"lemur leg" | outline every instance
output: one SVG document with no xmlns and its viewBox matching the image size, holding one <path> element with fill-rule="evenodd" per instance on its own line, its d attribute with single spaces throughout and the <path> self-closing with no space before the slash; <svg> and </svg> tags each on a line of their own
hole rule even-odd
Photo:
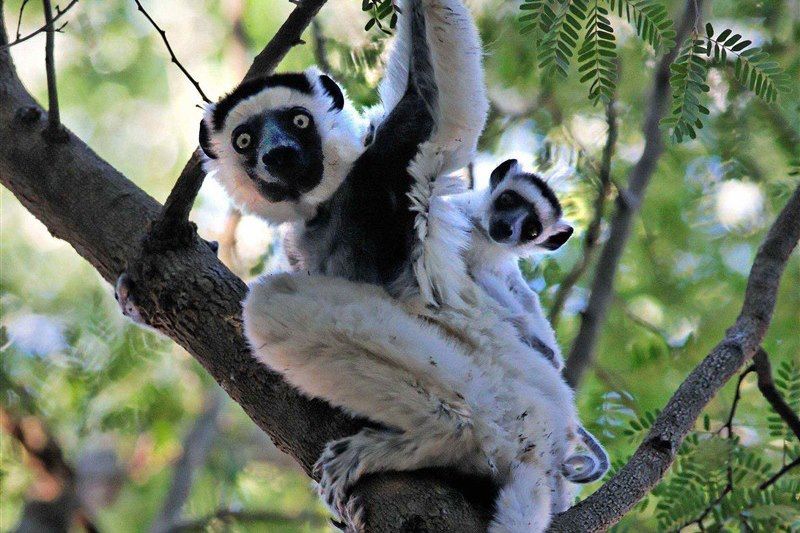
<svg viewBox="0 0 800 533">
<path fill-rule="evenodd" d="M 411 470 L 428 467 L 463 464 L 466 457 L 476 457 L 475 443 L 470 427 L 453 428 L 449 421 L 435 420 L 444 415 L 431 413 L 431 421 L 414 429 L 403 432 L 365 428 L 358 433 L 329 443 L 314 467 L 320 476 L 319 493 L 322 499 L 337 516 L 347 517 L 348 492 L 363 475 L 374 472 Z"/>
<path fill-rule="evenodd" d="M 507 276 L 506 283 L 518 306 L 520 306 L 526 311 L 525 320 L 522 324 L 523 340 L 529 345 L 541 353 L 552 362 L 556 369 L 561 370 L 565 364 L 551 324 L 547 319 L 541 306 L 539 297 L 528 285 L 519 271 L 515 270 Z"/>
<path fill-rule="evenodd" d="M 401 429 L 410 430 L 428 422 L 433 414 L 448 413 L 447 426 L 441 431 L 452 432 L 471 423 L 471 409 L 457 391 L 469 380 L 467 357 L 430 326 L 408 315 L 380 288 L 332 277 L 281 274 L 263 278 L 252 287 L 244 306 L 245 329 L 255 356 L 307 395 L 322 398 L 355 414 Z"/>
<path fill-rule="evenodd" d="M 502 488 L 495 504 L 496 513 L 489 527 L 489 533 L 537 533 L 545 531 L 550 522 L 552 501 L 550 475 L 540 466 L 532 463 L 516 462 L 511 465 L 511 471 L 508 481 Z"/>
</svg>

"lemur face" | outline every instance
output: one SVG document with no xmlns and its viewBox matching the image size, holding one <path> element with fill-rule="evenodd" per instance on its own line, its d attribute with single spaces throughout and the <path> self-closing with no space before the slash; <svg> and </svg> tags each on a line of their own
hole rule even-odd
<svg viewBox="0 0 800 533">
<path fill-rule="evenodd" d="M 560 203 L 550 187 L 539 176 L 521 171 L 516 160 L 511 159 L 501 164 L 492 172 L 490 180 L 490 194 L 484 220 L 488 234 L 495 243 L 514 250 L 521 255 L 540 249 L 545 250 L 555 250 L 562 246 L 573 233 L 573 228 L 561 219 L 562 213 Z"/>
<path fill-rule="evenodd" d="M 362 149 L 363 129 L 352 107 L 346 102 L 343 92 L 332 79 L 313 68 L 304 73 L 280 74 L 245 82 L 206 110 L 200 129 L 200 144 L 206 156 L 206 169 L 213 172 L 241 208 L 279 222 L 303 215 L 302 211 L 327 200 L 339 186 Z"/>
</svg>

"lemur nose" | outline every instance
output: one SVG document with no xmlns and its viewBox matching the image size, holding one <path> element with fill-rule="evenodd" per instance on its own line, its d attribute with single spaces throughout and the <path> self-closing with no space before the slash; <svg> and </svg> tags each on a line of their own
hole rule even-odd
<svg viewBox="0 0 800 533">
<path fill-rule="evenodd" d="M 299 162 L 300 156 L 299 151 L 295 148 L 287 146 L 281 146 L 274 148 L 262 156 L 262 161 L 268 171 L 273 172 L 273 170 L 290 168 L 294 166 Z"/>
<path fill-rule="evenodd" d="M 511 225 L 504 221 L 500 220 L 498 221 L 493 221 L 490 226 L 489 233 L 492 239 L 499 242 L 506 241 L 512 236 L 513 232 Z"/>
</svg>

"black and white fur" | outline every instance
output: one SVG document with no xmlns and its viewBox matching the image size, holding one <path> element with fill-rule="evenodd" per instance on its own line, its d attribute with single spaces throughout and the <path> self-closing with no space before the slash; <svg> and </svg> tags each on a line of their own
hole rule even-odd
<svg viewBox="0 0 800 533">
<path fill-rule="evenodd" d="M 407 166 L 420 151 L 442 162 L 442 169 L 454 169 L 469 163 L 483 127 L 488 107 L 483 80 L 480 42 L 470 15 L 459 0 L 412 0 L 401 3 L 396 38 L 379 91 L 382 104 L 360 116 L 354 111 L 344 93 L 332 79 L 314 68 L 298 74 L 282 74 L 247 82 L 206 110 L 199 139 L 207 157 L 206 167 L 223 184 L 239 207 L 275 223 L 290 222 L 286 251 L 297 270 L 343 277 L 388 287 L 395 295 L 413 283 L 409 259 L 413 238 L 414 214 L 410 211 L 408 194 L 413 182 Z"/>
<path fill-rule="evenodd" d="M 519 268 L 519 259 L 559 249 L 573 233 L 573 228 L 562 219 L 562 209 L 558 199 L 547 182 L 537 175 L 523 172 L 514 158 L 499 165 L 491 174 L 488 188 L 451 195 L 445 198 L 461 210 L 471 223 L 469 243 L 464 253 L 468 275 L 506 311 L 506 319 L 514 324 L 522 341 L 547 360 L 560 372 L 563 368 L 563 358 L 552 327 L 544 314 L 538 297 L 525 280 Z M 573 455 L 565 460 L 564 473 L 568 480 L 577 483 L 589 483 L 602 477 L 609 469 L 609 460 L 606 452 L 596 438 L 583 427 L 579 427 L 577 436 L 590 453 Z"/>
</svg>

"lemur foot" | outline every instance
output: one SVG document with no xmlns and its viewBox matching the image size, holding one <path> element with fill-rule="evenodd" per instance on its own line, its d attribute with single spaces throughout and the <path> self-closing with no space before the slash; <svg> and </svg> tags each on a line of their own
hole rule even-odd
<svg viewBox="0 0 800 533">
<path fill-rule="evenodd" d="M 345 533 L 366 533 L 366 520 L 364 504 L 360 496 L 354 496 L 349 498 L 345 508 L 343 517 L 346 524 Z"/>
<path fill-rule="evenodd" d="M 338 519 L 346 522 L 349 528 L 351 523 L 347 520 L 349 513 L 347 507 L 348 492 L 360 474 L 360 454 L 354 449 L 352 437 L 347 437 L 342 439 L 330 442 L 326 447 L 314 467 L 314 472 L 320 476 L 318 490 L 321 498 Z"/>
<path fill-rule="evenodd" d="M 135 322 L 141 324 L 146 324 L 137 306 L 133 292 L 133 283 L 130 277 L 127 273 L 123 273 L 118 278 L 115 285 L 115 297 L 123 314 Z"/>
</svg>

